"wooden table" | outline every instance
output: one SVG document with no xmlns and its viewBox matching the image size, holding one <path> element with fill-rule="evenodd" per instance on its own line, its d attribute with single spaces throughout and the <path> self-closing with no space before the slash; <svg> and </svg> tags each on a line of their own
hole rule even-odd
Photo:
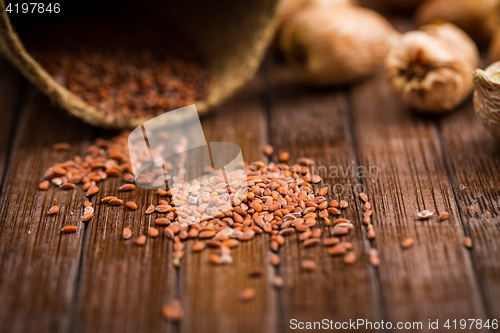
<svg viewBox="0 0 500 333">
<path fill-rule="evenodd" d="M 227 141 L 239 144 L 247 162 L 263 159 L 262 148 L 271 143 L 277 152 L 290 151 L 292 161 L 301 156 L 313 158 L 318 165 L 329 167 L 376 167 L 378 174 L 366 178 L 354 173 L 332 175 L 326 179 L 329 184 L 364 185 L 373 205 L 376 240 L 369 241 L 362 226 L 360 200 L 347 194 L 340 196 L 351 204 L 346 216 L 357 225 L 348 237 L 358 257 L 354 265 L 346 267 L 341 258 L 330 257 L 323 246 L 305 249 L 294 235 L 287 238 L 287 243 L 280 251 L 281 264 L 277 270 L 269 264 L 268 237 L 261 235 L 233 250 L 233 265 L 215 267 L 208 264 L 209 250 L 197 255 L 187 250 L 179 270 L 172 266 L 172 243 L 163 237 L 149 241 L 144 248 L 122 240 L 119 233 L 124 226 L 131 226 L 135 234 L 143 232 L 152 221 L 142 213 L 97 204 L 95 218 L 87 226 L 79 221 L 85 194 L 79 189 L 69 193 L 53 188 L 43 193 L 36 188 L 45 170 L 54 163 L 72 158 L 98 137 L 110 137 L 117 133 L 91 127 L 51 106 L 47 99 L 22 79 L 14 69 L 2 61 L 0 65 L 0 158 L 1 191 L 0 222 L 0 332 L 292 332 L 290 321 L 344 321 L 364 319 L 374 322 L 423 322 L 423 331 L 428 332 L 428 321 L 439 319 L 441 326 L 448 319 L 500 319 L 500 146 L 485 132 L 474 114 L 470 100 L 454 112 L 440 117 L 424 116 L 411 112 L 397 99 L 381 73 L 355 85 L 334 89 L 309 89 L 300 84 L 282 63 L 269 56 L 256 77 L 235 96 L 202 121 L 207 141 Z M 176 298 L 181 299 L 186 318 L 179 324 L 168 323 L 161 313 L 161 306 Z M 450 212 L 450 219 L 444 222 L 416 220 L 416 213 L 425 209 Z M 123 195 L 145 205 L 156 197 L 154 191 L 139 190 Z M 109 179 L 102 183 L 97 199 L 116 190 L 120 181 Z M 252 302 L 240 303 L 239 294 L 245 287 L 254 287 L 258 293 Z M 369 264 L 367 254 L 370 247 L 379 249 L 381 260 L 379 268 Z M 302 259 L 315 259 L 319 269 L 312 273 L 301 271 L 300 264 Z M 51 144 L 68 141 L 72 148 L 66 152 L 52 151 Z M 70 224 L 81 226 L 77 234 L 61 235 L 61 227 Z M 251 267 L 264 267 L 264 277 L 251 279 L 247 276 Z M 270 284 L 276 274 L 283 276 L 286 285 L 280 291 Z M 63 208 L 55 218 L 46 214 L 49 207 L 57 203 Z M 404 251 L 399 244 L 406 237 L 413 237 L 416 244 Z M 466 235 L 474 240 L 472 251 L 462 245 Z M 472 329 L 460 332 L 488 331 Z"/>
</svg>

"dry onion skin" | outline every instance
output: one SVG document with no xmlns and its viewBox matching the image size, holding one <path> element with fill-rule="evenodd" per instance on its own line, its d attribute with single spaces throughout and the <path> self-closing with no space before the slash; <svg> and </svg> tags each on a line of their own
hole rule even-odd
<svg viewBox="0 0 500 333">
<path fill-rule="evenodd" d="M 288 63 L 295 72 L 307 83 L 314 85 L 330 85 L 350 83 L 372 73 L 378 66 L 382 64 L 394 38 L 399 35 L 384 18 L 372 10 L 351 5 L 339 6 L 322 6 L 318 5 L 305 8 L 299 12 L 284 25 L 281 38 L 281 48 Z"/>
<path fill-rule="evenodd" d="M 489 66 L 486 70 L 476 69 L 473 76 L 474 90 L 474 109 L 478 117 L 491 134 L 498 139 L 500 139 L 500 61 Z"/>
<path fill-rule="evenodd" d="M 447 22 L 454 24 L 465 31 L 480 45 L 487 45 L 491 38 L 499 22 L 500 8 L 500 0 L 430 0 L 423 3 L 418 9 L 415 15 L 415 22 L 419 25 L 429 24 L 437 20 Z"/>
<path fill-rule="evenodd" d="M 445 23 L 443 24 L 433 24 L 421 27 L 418 31 L 412 31 L 404 34 L 397 45 L 393 46 L 386 59 L 386 72 L 392 86 L 396 92 L 408 106 L 420 111 L 430 113 L 440 113 L 452 110 L 465 100 L 472 90 L 471 76 L 478 63 L 478 51 L 473 41 L 462 30 L 451 24 Z"/>
</svg>

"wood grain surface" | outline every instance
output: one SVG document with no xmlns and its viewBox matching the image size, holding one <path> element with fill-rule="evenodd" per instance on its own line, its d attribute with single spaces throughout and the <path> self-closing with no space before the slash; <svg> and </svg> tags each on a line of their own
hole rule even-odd
<svg viewBox="0 0 500 333">
<path fill-rule="evenodd" d="M 371 321 L 422 321 L 426 333 L 428 321 L 465 318 L 500 319 L 500 145 L 484 132 L 468 101 L 452 114 L 432 117 L 418 115 L 405 107 L 395 96 L 381 73 L 349 87 L 314 89 L 303 86 L 281 61 L 270 55 L 256 76 L 237 94 L 202 121 L 206 140 L 234 142 L 241 147 L 245 161 L 268 160 L 261 152 L 266 144 L 272 144 L 276 152 L 269 159 L 276 162 L 279 152 L 289 151 L 292 163 L 299 157 L 314 158 L 316 171 L 333 190 L 328 197 L 348 200 L 349 206 L 342 214 L 356 225 L 346 239 L 352 242 L 357 258 L 355 265 L 346 265 L 341 258 L 329 256 L 323 245 L 305 249 L 295 235 L 289 235 L 279 253 L 281 264 L 278 268 L 270 266 L 269 236 L 260 235 L 232 250 L 233 264 L 229 266 L 213 266 L 208 263 L 209 250 L 192 254 L 192 241 L 186 241 L 185 255 L 179 268 L 172 266 L 173 244 L 162 235 L 140 247 L 133 241 L 154 226 L 155 215 L 145 215 L 144 211 L 149 204 L 157 204 L 159 197 L 156 192 L 142 189 L 119 194 L 122 199 L 137 201 L 138 211 L 98 204 L 103 196 L 117 194 L 121 179 L 110 179 L 101 183 L 99 193 L 94 197 L 95 217 L 87 224 L 79 222 L 85 197 L 81 189 L 65 192 L 52 186 L 47 192 L 39 191 L 37 187 L 47 167 L 83 153 L 86 147 L 98 137 L 109 138 L 117 134 L 88 126 L 52 107 L 45 97 L 23 81 L 9 65 L 0 61 L 0 173 L 2 177 L 0 206 L 0 332 L 253 332 L 289 332 L 291 320 L 306 321 L 365 319 Z M 362 220 L 361 202 L 355 193 L 365 189 L 373 206 L 373 222 L 378 238 L 369 242 Z M 180 323 L 170 323 L 162 316 L 161 307 L 174 299 L 179 299 L 186 315 Z M 416 213 L 425 208 L 437 213 L 444 210 L 450 213 L 448 221 L 438 222 L 436 216 L 424 221 L 416 220 Z M 248 286 L 256 289 L 256 298 L 247 304 L 239 301 L 240 292 Z M 368 262 L 368 250 L 375 247 L 380 253 L 381 263 L 377 268 Z M 303 272 L 301 261 L 312 258 L 318 266 L 315 272 Z M 53 151 L 50 146 L 58 141 L 71 143 L 70 151 Z M 64 235 L 59 230 L 66 225 L 76 225 L 80 228 L 76 234 Z M 284 277 L 285 286 L 279 290 L 272 287 L 272 278 L 277 275 Z M 262 278 L 250 278 L 247 273 L 256 266 L 265 269 Z M 400 247 L 405 236 L 415 238 L 414 247 L 405 250 Z M 125 225 L 133 230 L 133 238 L 125 242 L 120 234 Z M 55 204 L 62 206 L 59 214 L 50 217 L 46 211 Z M 465 236 L 473 238 L 474 246 L 470 251 L 462 245 Z M 372 171 L 372 176 L 358 174 L 359 167 Z M 331 228 L 321 225 L 324 235 L 330 235 Z"/>
</svg>

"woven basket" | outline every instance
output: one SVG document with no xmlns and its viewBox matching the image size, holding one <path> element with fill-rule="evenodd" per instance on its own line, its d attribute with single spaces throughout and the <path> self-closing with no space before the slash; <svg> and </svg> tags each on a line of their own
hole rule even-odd
<svg viewBox="0 0 500 333">
<path fill-rule="evenodd" d="M 233 94 L 243 83 L 254 75 L 273 36 L 275 23 L 274 17 L 277 0 L 263 0 L 241 1 L 224 0 L 210 1 L 199 0 L 177 1 L 143 1 L 141 5 L 156 15 L 162 13 L 161 18 L 181 31 L 201 54 L 208 66 L 214 79 L 214 85 L 206 98 L 195 102 L 199 116 L 209 113 L 211 109 Z M 56 104 L 84 121 L 96 126 L 110 128 L 134 128 L 150 118 L 117 117 L 90 105 L 58 83 L 30 56 L 10 22 L 4 0 L 0 0 L 0 52 L 13 64 L 34 84 Z"/>
</svg>

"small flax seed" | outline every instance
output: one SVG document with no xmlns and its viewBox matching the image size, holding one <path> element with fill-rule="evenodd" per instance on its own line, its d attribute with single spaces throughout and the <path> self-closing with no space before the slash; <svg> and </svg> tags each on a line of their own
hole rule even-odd
<svg viewBox="0 0 500 333">
<path fill-rule="evenodd" d="M 162 226 L 166 226 L 170 224 L 170 220 L 166 218 L 158 218 L 155 220 L 155 224 L 158 225 Z"/>
<path fill-rule="evenodd" d="M 335 208 L 339 208 L 339 206 L 340 206 L 338 201 L 334 199 L 335 200 L 332 200 L 329 204 L 329 206 Z"/>
<path fill-rule="evenodd" d="M 283 152 L 279 154 L 279 161 L 283 163 L 288 161 L 290 156 L 289 152 Z"/>
<path fill-rule="evenodd" d="M 129 202 L 125 202 L 127 203 L 125 204 L 127 208 L 131 209 L 129 210 L 135 210 L 133 211 L 137 210 L 137 205 L 136 203 L 132 201 L 127 201 Z"/>
<path fill-rule="evenodd" d="M 215 254 L 210 254 L 209 257 L 209 262 L 214 265 L 220 265 L 221 263 L 221 259 L 219 255 Z"/>
<path fill-rule="evenodd" d="M 303 260 L 301 265 L 303 270 L 307 272 L 311 272 L 315 270 L 316 269 L 316 265 L 314 261 L 310 260 Z"/>
<path fill-rule="evenodd" d="M 320 243 L 320 239 L 318 238 L 312 238 L 305 240 L 303 243 L 304 247 L 311 247 L 315 246 Z"/>
<path fill-rule="evenodd" d="M 52 206 L 48 211 L 48 213 L 49 215 L 53 215 L 59 212 L 59 208 L 60 210 L 59 206 L 55 205 L 57 206 Z"/>
<path fill-rule="evenodd" d="M 345 200 L 341 200 L 339 206 L 341 209 L 344 209 L 348 207 L 348 202 Z"/>
<path fill-rule="evenodd" d="M 344 263 L 348 265 L 354 264 L 356 260 L 356 253 L 352 251 L 351 251 L 347 253 L 346 253 L 343 259 Z"/>
<path fill-rule="evenodd" d="M 45 191 L 49 188 L 50 182 L 47 180 L 43 181 L 39 184 L 39 189 L 43 191 Z"/>
<path fill-rule="evenodd" d="M 75 184 L 71 183 L 65 183 L 60 186 L 60 188 L 63 190 L 71 190 L 75 188 L 76 187 Z"/>
<path fill-rule="evenodd" d="M 261 277 L 264 273 L 264 269 L 261 267 L 255 267 L 251 269 L 250 269 L 248 273 L 248 276 L 252 278 L 254 278 Z"/>
<path fill-rule="evenodd" d="M 434 215 L 433 214 L 432 212 L 428 210 L 423 210 L 425 211 L 422 211 L 418 213 L 417 212 L 417 217 L 422 220 L 424 220 L 429 218 Z"/>
<path fill-rule="evenodd" d="M 141 246 L 145 245 L 147 239 L 145 235 L 141 235 L 137 238 L 136 243 L 137 245 Z"/>
<path fill-rule="evenodd" d="M 179 300 L 175 300 L 164 306 L 163 305 L 162 310 L 163 314 L 168 321 L 177 322 L 181 321 L 183 319 L 184 315 L 184 311 Z"/>
<path fill-rule="evenodd" d="M 330 248 L 329 249 L 328 251 L 329 255 L 336 256 L 344 255 L 347 251 L 346 247 L 341 245 L 342 244 L 338 244 Z"/>
<path fill-rule="evenodd" d="M 78 227 L 76 226 L 66 226 L 62 228 L 62 232 L 67 234 L 68 233 L 75 233 L 78 229 Z"/>
<path fill-rule="evenodd" d="M 121 186 L 120 186 L 119 190 L 123 192 L 130 191 L 134 190 L 136 185 L 128 183 L 130 184 L 125 184 Z"/>
<path fill-rule="evenodd" d="M 333 246 L 339 243 L 340 241 L 340 239 L 336 237 L 328 237 L 330 238 L 325 238 L 323 241 L 324 246 L 328 247 Z"/>
<path fill-rule="evenodd" d="M 380 257 L 378 255 L 370 254 L 369 257 L 369 261 L 371 265 L 375 266 L 379 266 L 380 262 Z"/>
<path fill-rule="evenodd" d="M 264 154 L 268 156 L 272 155 L 274 151 L 274 148 L 270 145 L 266 145 L 263 150 Z"/>
<path fill-rule="evenodd" d="M 327 195 L 329 188 L 326 186 L 322 188 L 318 191 L 317 195 L 319 196 L 323 196 Z"/>
<path fill-rule="evenodd" d="M 374 229 L 369 229 L 371 230 L 368 230 L 367 234 L 367 238 L 371 240 L 376 238 L 376 233 Z"/>
<path fill-rule="evenodd" d="M 123 238 L 123 239 L 127 240 L 131 238 L 132 236 L 132 230 L 130 228 L 126 227 L 123 230 L 122 234 Z"/>
<path fill-rule="evenodd" d="M 89 201 L 85 201 L 84 203 L 84 207 L 87 208 L 88 207 L 92 207 L 92 203 Z"/>
<path fill-rule="evenodd" d="M 65 151 L 69 150 L 71 146 L 67 143 L 56 143 L 52 145 L 52 149 L 56 151 Z"/>
<path fill-rule="evenodd" d="M 99 192 L 99 188 L 95 185 L 91 185 L 93 186 L 90 186 L 86 193 L 86 196 L 89 197 L 94 195 Z"/>
<path fill-rule="evenodd" d="M 82 221 L 84 222 L 88 222 L 91 218 L 92 220 L 93 214 L 94 213 L 89 212 L 87 213 L 85 213 L 82 217 Z"/>
<path fill-rule="evenodd" d="M 448 219 L 449 217 L 449 213 L 446 211 L 442 211 L 439 215 L 438 220 L 440 221 L 444 221 Z"/>
<path fill-rule="evenodd" d="M 193 252 L 200 252 L 204 250 L 205 248 L 205 243 L 200 241 L 198 241 L 194 243 L 192 249 Z"/>
<path fill-rule="evenodd" d="M 366 202 L 365 204 L 364 202 L 363 209 L 364 211 L 371 210 L 371 204 L 370 202 Z"/>
<path fill-rule="evenodd" d="M 410 237 L 407 238 L 406 238 L 402 241 L 401 245 L 403 249 L 407 249 L 413 246 L 414 242 L 414 239 Z"/>
<path fill-rule="evenodd" d="M 368 197 L 366 193 L 360 193 L 359 196 L 362 201 L 366 203 L 367 201 L 368 203 Z"/>
<path fill-rule="evenodd" d="M 105 203 L 109 203 L 111 200 L 116 199 L 118 198 L 114 196 L 107 196 L 103 198 L 102 197 L 101 202 Z"/>
<path fill-rule="evenodd" d="M 469 249 L 471 249 L 473 246 L 473 242 L 471 238 L 472 237 L 465 237 L 464 240 L 464 246 Z"/>
<path fill-rule="evenodd" d="M 256 294 L 256 292 L 254 288 L 247 288 L 243 290 L 240 295 L 240 300 L 243 302 L 248 302 L 254 299 Z"/>
<path fill-rule="evenodd" d="M 274 253 L 275 254 L 272 254 L 271 260 L 271 264 L 276 267 L 280 265 L 280 260 L 281 262 L 279 255 L 278 255 Z"/>
<path fill-rule="evenodd" d="M 147 214 L 148 215 L 153 213 L 155 210 L 155 206 L 153 205 L 151 205 L 146 209 L 145 214 Z"/>
<path fill-rule="evenodd" d="M 113 206 L 118 206 L 123 205 L 123 200 L 116 198 L 117 199 L 113 199 L 109 201 L 109 204 Z"/>
<path fill-rule="evenodd" d="M 163 197 L 163 196 L 167 196 L 167 191 L 164 189 L 158 189 L 157 192 L 159 195 Z"/>
<path fill-rule="evenodd" d="M 280 276 L 275 276 L 273 279 L 273 286 L 278 289 L 281 289 L 284 285 L 284 281 L 282 277 Z"/>
<path fill-rule="evenodd" d="M 151 227 L 149 231 L 149 234 L 151 238 L 155 238 L 158 237 L 159 233 L 158 229 L 154 228 L 156 227 Z"/>
</svg>

